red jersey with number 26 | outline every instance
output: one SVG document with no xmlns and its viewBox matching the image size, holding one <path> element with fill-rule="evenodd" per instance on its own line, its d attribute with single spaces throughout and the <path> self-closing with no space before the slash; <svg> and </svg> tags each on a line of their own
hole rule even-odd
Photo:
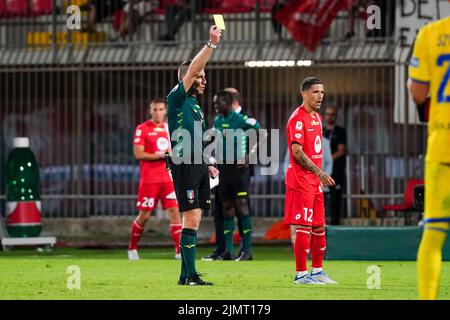
<svg viewBox="0 0 450 320">
<path fill-rule="evenodd" d="M 320 168 L 322 167 L 322 121 L 321 116 L 316 111 L 313 117 L 306 110 L 302 104 L 292 114 L 287 123 L 286 132 L 290 161 L 286 174 L 285 183 L 287 187 L 301 192 L 310 193 L 319 193 L 319 189 L 320 181 L 317 176 L 310 171 L 303 168 L 299 163 L 294 160 L 291 147 L 293 143 L 297 143 L 301 145 L 302 149 L 315 165 Z"/>
<path fill-rule="evenodd" d="M 160 125 L 155 124 L 151 119 L 145 122 L 140 124 L 136 127 L 134 139 L 134 145 L 140 145 L 144 146 L 144 151 L 147 153 L 153 153 L 160 152 L 164 153 L 170 149 L 170 141 L 168 131 L 167 124 L 163 123 Z M 142 160 L 140 163 L 140 185 L 146 184 L 157 183 L 171 182 L 172 180 L 166 168 L 165 159 L 154 161 L 148 161 Z"/>
</svg>

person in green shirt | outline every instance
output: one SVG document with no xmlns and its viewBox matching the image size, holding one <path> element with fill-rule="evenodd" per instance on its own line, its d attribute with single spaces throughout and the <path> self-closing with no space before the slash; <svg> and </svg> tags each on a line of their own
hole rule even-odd
<svg viewBox="0 0 450 320">
<path fill-rule="evenodd" d="M 182 213 L 183 225 L 180 242 L 181 260 L 181 272 L 178 283 L 180 285 L 212 285 L 212 283 L 204 281 L 196 270 L 195 264 L 197 231 L 201 220 L 202 210 L 210 208 L 210 189 L 209 178 L 217 176 L 220 172 L 203 158 L 203 135 L 205 128 L 203 113 L 199 105 L 197 98 L 204 93 L 206 86 L 206 78 L 204 68 L 210 56 L 219 43 L 223 32 L 214 25 L 209 28 L 209 40 L 191 62 L 185 62 L 179 67 L 178 74 L 179 82 L 167 96 L 169 130 L 172 143 L 172 157 L 171 170 L 180 212 Z"/>
<path fill-rule="evenodd" d="M 224 216 L 224 234 L 226 251 L 220 257 L 221 260 L 252 260 L 251 245 L 251 239 L 252 229 L 249 202 L 249 185 L 250 179 L 249 156 L 249 150 L 257 150 L 253 147 L 257 144 L 257 131 L 260 127 L 259 122 L 255 119 L 233 111 L 232 106 L 233 98 L 232 94 L 228 91 L 223 90 L 216 93 L 214 97 L 214 105 L 218 114 L 214 120 L 214 129 L 221 133 L 222 141 L 222 146 L 218 144 L 216 158 L 219 170 L 222 174 L 219 183 L 218 190 Z M 242 224 L 243 234 L 243 249 L 237 258 L 234 255 L 233 235 L 235 227 L 235 217 L 239 217 Z"/>
</svg>

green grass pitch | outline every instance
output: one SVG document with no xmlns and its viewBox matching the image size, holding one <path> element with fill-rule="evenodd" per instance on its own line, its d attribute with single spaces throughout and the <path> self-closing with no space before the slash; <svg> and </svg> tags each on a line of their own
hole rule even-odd
<svg viewBox="0 0 450 320">
<path fill-rule="evenodd" d="M 271 300 L 284 299 L 308 300 L 313 299 L 367 299 L 417 299 L 416 274 L 416 263 L 412 261 L 403 262 L 399 261 L 325 261 L 325 270 L 340 284 L 316 287 L 293 284 L 294 268 L 294 259 L 290 248 L 286 246 L 278 247 L 254 247 L 255 260 L 243 262 L 227 261 L 197 262 L 197 270 L 206 274 L 204 278 L 215 283 L 212 287 L 186 287 L 176 285 L 181 263 L 173 258 L 173 252 L 170 248 L 140 250 L 141 261 L 127 261 L 126 250 L 97 250 L 56 248 L 52 253 L 40 253 L 31 249 L 14 249 L 9 252 L 0 252 L 0 299 L 157 299 L 178 300 L 197 299 L 201 300 L 216 299 L 267 299 Z M 81 273 L 81 289 L 67 289 L 68 274 L 66 269 L 72 265 L 79 266 Z M 446 262 L 443 266 L 443 272 L 441 282 L 440 299 L 448 299 L 450 295 L 450 263 Z M 373 265 L 379 266 L 381 273 L 380 289 L 367 289 L 368 276 L 367 268 Z M 198 248 L 198 257 L 208 254 L 212 248 Z"/>
</svg>

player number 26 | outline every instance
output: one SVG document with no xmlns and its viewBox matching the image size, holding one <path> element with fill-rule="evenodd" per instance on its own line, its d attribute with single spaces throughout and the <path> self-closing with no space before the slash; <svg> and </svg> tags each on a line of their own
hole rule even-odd
<svg viewBox="0 0 450 320">
<path fill-rule="evenodd" d="M 143 200 L 144 200 L 142 206 L 143 207 L 153 207 L 154 205 L 154 198 L 152 198 L 144 197 Z"/>
<path fill-rule="evenodd" d="M 304 220 L 308 222 L 312 222 L 313 210 L 313 209 L 304 208 Z"/>
</svg>

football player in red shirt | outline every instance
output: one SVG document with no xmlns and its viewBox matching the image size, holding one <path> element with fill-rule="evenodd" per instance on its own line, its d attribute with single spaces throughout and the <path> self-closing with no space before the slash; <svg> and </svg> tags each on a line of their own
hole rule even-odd
<svg viewBox="0 0 450 320">
<path fill-rule="evenodd" d="M 179 244 L 181 233 L 182 225 L 172 179 L 170 173 L 166 170 L 165 153 L 170 151 L 170 141 L 167 124 L 163 122 L 167 113 L 166 101 L 162 100 L 153 100 L 149 108 L 151 119 L 138 125 L 135 132 L 134 141 L 134 155 L 137 160 L 140 160 L 140 177 L 137 206 L 140 213 L 132 225 L 130 241 L 128 251 L 128 256 L 130 260 L 139 260 L 139 256 L 137 252 L 137 244 L 144 230 L 144 227 L 159 200 L 161 200 L 163 209 L 167 211 L 170 221 L 171 233 L 175 248 L 175 259 L 181 259 Z"/>
<path fill-rule="evenodd" d="M 290 161 L 286 174 L 285 223 L 296 226 L 296 232 L 294 246 L 294 252 L 296 263 L 296 274 L 293 283 L 300 284 L 317 284 L 334 283 L 322 269 L 322 264 L 326 248 L 325 225 L 323 186 L 334 186 L 334 180 L 322 170 L 322 119 L 318 112 L 324 96 L 324 86 L 318 78 L 308 77 L 301 82 L 301 93 L 304 103 L 294 111 L 288 121 L 286 129 L 287 142 L 289 151 Z M 310 251 L 312 262 L 312 270 L 310 275 L 307 271 L 307 256 Z"/>
</svg>

